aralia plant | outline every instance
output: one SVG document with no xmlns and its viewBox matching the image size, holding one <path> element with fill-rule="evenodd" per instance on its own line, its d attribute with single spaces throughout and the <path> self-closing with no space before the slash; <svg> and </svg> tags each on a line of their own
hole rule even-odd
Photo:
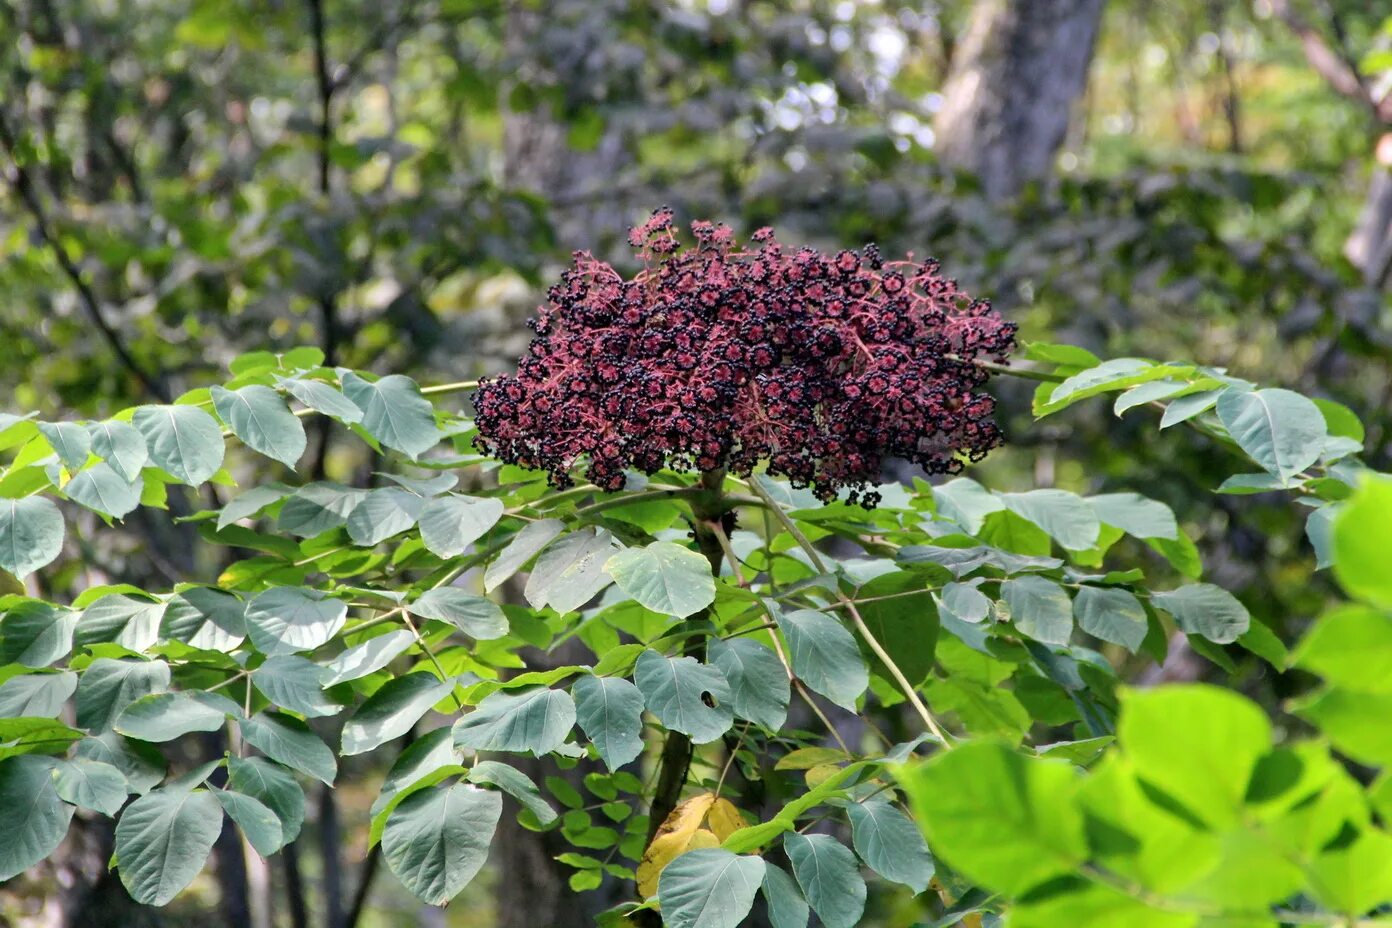
<svg viewBox="0 0 1392 928">
<path fill-rule="evenodd" d="M 402 885 L 429 903 L 448 903 L 481 871 L 502 815 L 563 835 L 573 891 L 630 883 L 603 923 L 660 920 L 676 928 L 735 928 L 760 904 L 775 928 L 848 927 L 880 917 L 897 894 L 932 924 L 1075 926 L 1375 925 L 1392 895 L 1391 789 L 1367 773 L 1389 762 L 1384 680 L 1363 668 L 1392 660 L 1386 561 L 1390 484 L 1361 465 L 1362 427 L 1347 409 L 1192 364 L 1100 359 L 1075 347 L 1032 344 L 1011 364 L 1016 330 L 927 264 L 885 260 L 875 251 L 786 250 L 764 231 L 746 248 L 724 227 L 698 223 L 684 248 L 665 210 L 633 233 L 644 267 L 630 278 L 583 254 L 552 290 L 515 375 L 421 388 L 406 377 L 327 368 L 312 348 L 238 358 L 226 383 L 95 422 L 0 420 L 0 567 L 25 584 L 0 600 L 0 879 L 45 867 L 76 815 L 115 818 L 113 866 L 135 900 L 164 905 L 194 880 L 228 818 L 257 853 L 274 856 L 302 832 L 306 784 L 337 788 L 342 757 L 389 751 L 390 767 L 356 826 Z M 1234 476 L 1223 491 L 1288 493 L 1307 511 L 1312 567 L 1332 565 L 1352 601 L 1319 621 L 1294 653 L 1204 572 L 1198 550 L 1168 506 L 1122 487 L 997 491 L 957 472 L 1002 441 L 984 383 L 996 371 L 1038 380 L 1038 416 L 1113 393 L 1117 415 L 1152 410 L 1257 471 Z M 217 559 L 165 590 L 118 583 L 55 596 L 56 560 L 85 556 L 66 528 L 83 508 L 113 522 L 209 482 L 227 485 L 244 484 L 228 503 L 185 520 Z M 1246 698 L 1211 687 L 1123 688 L 1114 669 L 1128 656 L 1159 661 L 1182 638 L 1222 669 L 1248 659 L 1311 672 L 1322 687 L 1291 708 L 1320 737 L 1276 743 L 1268 717 Z M 389 462 L 366 486 L 297 478 L 308 416 L 328 416 Z M 894 456 L 949 480 L 882 485 L 880 467 Z M 520 768 L 519 756 L 543 757 L 556 769 L 539 783 Z M 457 408 L 475 386 L 476 421 Z"/>
</svg>

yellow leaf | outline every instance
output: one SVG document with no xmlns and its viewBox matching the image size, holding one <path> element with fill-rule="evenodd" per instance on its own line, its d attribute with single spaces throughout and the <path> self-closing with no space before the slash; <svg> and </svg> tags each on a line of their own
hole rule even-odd
<svg viewBox="0 0 1392 928">
<path fill-rule="evenodd" d="M 720 844 L 720 840 L 712 830 L 702 828 L 697 830 L 693 835 L 691 839 L 681 853 L 693 850 L 718 847 Z"/>
<path fill-rule="evenodd" d="M 716 799 L 713 793 L 705 793 L 693 797 L 678 805 L 662 824 L 645 852 L 637 869 L 637 886 L 640 897 L 645 899 L 655 894 L 662 869 L 673 859 L 685 850 L 700 827 L 707 812 Z"/>
<path fill-rule="evenodd" d="M 737 830 L 745 828 L 747 824 L 737 808 L 727 800 L 722 798 L 715 800 L 707 814 L 707 821 L 715 836 L 722 842 Z"/>
<path fill-rule="evenodd" d="M 809 789 L 814 789 L 840 772 L 842 768 L 831 764 L 823 764 L 812 767 L 805 772 L 804 777 Z"/>
</svg>

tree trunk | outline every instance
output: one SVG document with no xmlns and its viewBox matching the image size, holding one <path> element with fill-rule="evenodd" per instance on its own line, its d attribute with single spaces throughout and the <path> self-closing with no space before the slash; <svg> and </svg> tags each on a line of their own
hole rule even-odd
<svg viewBox="0 0 1392 928">
<path fill-rule="evenodd" d="M 937 147 L 944 164 L 976 174 L 990 200 L 1013 198 L 1027 183 L 1048 177 L 1067 132 L 1074 103 L 1083 92 L 1099 26 L 1103 0 L 984 0 L 978 7 L 956 53 L 952 73 L 944 89 L 944 102 L 936 121 Z"/>
</svg>

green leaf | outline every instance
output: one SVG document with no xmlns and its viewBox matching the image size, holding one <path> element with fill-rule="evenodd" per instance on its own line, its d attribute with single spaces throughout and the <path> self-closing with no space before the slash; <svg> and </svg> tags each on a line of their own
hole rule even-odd
<svg viewBox="0 0 1392 928">
<path fill-rule="evenodd" d="M 4 833 L 4 840 L 0 842 L 0 881 L 8 880 L 24 872 L 54 852 L 66 834 L 74 809 L 59 798 L 52 773 L 57 762 L 49 758 L 21 754 L 0 760 L 0 833 Z"/>
<path fill-rule="evenodd" d="M 257 595 L 246 607 L 245 620 L 252 644 L 265 655 L 274 656 L 315 649 L 331 640 L 346 622 L 347 605 L 340 600 L 327 598 L 322 591 L 292 587 L 273 587 Z"/>
<path fill-rule="evenodd" d="M 341 752 L 344 756 L 364 753 L 392 739 L 406 734 L 432 706 L 448 695 L 453 688 L 453 681 L 442 681 L 430 673 L 417 672 L 406 674 L 388 681 L 362 704 L 343 728 Z"/>
<path fill-rule="evenodd" d="M 98 736 L 85 738 L 78 742 L 73 750 L 75 758 L 97 761 L 111 765 L 120 771 L 132 791 L 138 794 L 143 794 L 156 786 L 165 778 L 166 764 L 162 755 L 154 745 L 124 738 L 110 730 Z"/>
<path fill-rule="evenodd" d="M 281 462 L 293 470 L 305 451 L 307 442 L 304 428 L 299 418 L 291 414 L 280 394 L 267 386 L 253 384 L 231 391 L 217 385 L 211 388 L 211 395 L 216 412 L 243 443 L 261 454 Z"/>
<path fill-rule="evenodd" d="M 83 808 L 92 810 L 108 817 L 115 817 L 126 800 L 130 792 L 126 777 L 114 765 L 80 757 L 72 760 L 60 760 L 53 769 L 52 774 L 57 795 L 64 801 Z"/>
<path fill-rule="evenodd" d="M 58 507 L 49 498 L 30 496 L 17 499 L 0 499 L 0 567 L 20 580 L 54 560 L 61 551 L 64 537 L 64 523 Z"/>
<path fill-rule="evenodd" d="M 1291 664 L 1320 675 L 1333 684 L 1356 691 L 1375 693 L 1392 693 L 1392 616 L 1364 606 L 1351 604 L 1339 607 L 1324 615 L 1310 630 L 1297 648 L 1291 660 Z M 0 695 L 4 694 L 4 687 L 0 687 Z"/>
<path fill-rule="evenodd" d="M 1146 360 L 1134 358 L 1120 358 L 1108 360 L 1071 376 L 1053 388 L 1045 405 L 1036 405 L 1035 414 L 1039 416 L 1054 411 L 1081 399 L 1107 392 L 1116 391 L 1148 381 L 1161 379 L 1174 372 L 1173 368 L 1158 365 Z"/>
<path fill-rule="evenodd" d="M 72 422 L 37 422 L 37 427 L 62 462 L 70 472 L 76 472 L 84 466 L 91 450 L 91 437 L 85 426 Z"/>
<path fill-rule="evenodd" d="M 546 827 L 558 819 L 557 813 L 544 799 L 535 783 L 525 774 L 513 767 L 499 762 L 485 760 L 477 762 L 470 770 L 467 779 L 472 783 L 494 786 L 509 794 L 534 815 L 541 826 Z"/>
<path fill-rule="evenodd" d="M 415 602 L 407 605 L 407 611 L 420 617 L 447 622 L 477 640 L 491 640 L 505 636 L 509 631 L 508 621 L 500 606 L 491 600 L 456 587 L 439 587 L 425 591 Z"/>
<path fill-rule="evenodd" d="M 577 610 L 612 582 L 604 567 L 610 556 L 622 548 L 607 530 L 586 527 L 569 534 L 547 547 L 538 559 L 528 578 L 523 595 L 535 610 L 548 606 L 561 614 Z"/>
<path fill-rule="evenodd" d="M 689 735 L 694 743 L 703 744 L 716 740 L 733 725 L 732 695 L 727 681 L 720 671 L 689 656 L 670 659 L 649 648 L 640 655 L 635 665 L 634 680 L 649 710 L 668 728 Z"/>
<path fill-rule="evenodd" d="M 724 676 L 731 689 L 733 714 L 751 721 L 772 732 L 778 732 L 786 721 L 791 689 L 785 668 L 772 649 L 748 637 L 736 637 L 726 640 L 715 638 L 708 643 L 708 659 Z"/>
<path fill-rule="evenodd" d="M 91 450 L 127 481 L 134 482 L 141 476 L 141 472 L 149 459 L 145 441 L 138 430 L 129 423 L 116 420 L 108 420 L 91 424 L 87 427 L 91 440 Z"/>
<path fill-rule="evenodd" d="M 349 424 L 362 422 L 363 411 L 338 390 L 328 384 L 313 379 L 282 379 L 277 383 L 303 405 Z"/>
<path fill-rule="evenodd" d="M 271 809 L 254 797 L 235 792 L 210 787 L 209 791 L 227 814 L 240 828 L 254 849 L 263 856 L 274 854 L 286 843 L 279 818 Z"/>
<path fill-rule="evenodd" d="M 250 744 L 260 750 L 271 759 L 332 786 L 337 769 L 333 752 L 300 720 L 282 713 L 267 711 L 239 722 L 242 736 Z"/>
<path fill-rule="evenodd" d="M 568 692 L 538 687 L 518 692 L 498 691 L 485 698 L 475 709 L 458 720 L 453 727 L 455 747 L 477 750 L 531 752 L 538 757 L 561 748 L 576 721 L 576 706 Z"/>
<path fill-rule="evenodd" d="M 222 465 L 225 447 L 221 428 L 211 416 L 194 406 L 141 406 L 134 411 L 133 424 L 145 440 L 151 462 L 179 481 L 197 487 L 214 475 Z"/>
<path fill-rule="evenodd" d="M 436 425 L 431 403 L 421 395 L 415 382 L 403 375 L 389 375 L 372 383 L 350 372 L 342 375 L 342 384 L 347 398 L 363 412 L 362 427 L 374 438 L 387 447 L 401 452 L 414 459 L 437 444 L 442 436 Z"/>
<path fill-rule="evenodd" d="M 1333 525 L 1333 546 L 1334 572 L 1340 583 L 1350 596 L 1387 608 L 1392 608 L 1392 547 L 1387 542 L 1387 527 L 1392 524 L 1392 480 L 1368 477 L 1362 481 L 1352 497 L 1344 504 Z M 0 528 L 0 547 L 3 547 L 3 528 Z"/>
<path fill-rule="evenodd" d="M 1180 629 L 1187 633 L 1201 636 L 1219 644 L 1232 643 L 1247 631 L 1250 624 L 1250 616 L 1245 606 L 1226 590 L 1211 584 L 1199 583 L 1185 586 L 1173 591 L 1158 591 L 1152 594 L 1151 602 L 1156 607 L 1164 610 L 1172 615 Z"/>
<path fill-rule="evenodd" d="M 1371 766 L 1392 766 L 1392 727 L 1385 723 L 1392 714 L 1392 693 L 1363 693 L 1335 687 L 1326 689 L 1296 707 L 1296 714 L 1317 726 L 1321 732 L 1340 752 L 1361 763 Z"/>
<path fill-rule="evenodd" d="M 0 717 L 11 718 L 25 717 L 52 718 L 58 715 L 69 698 L 73 695 L 78 683 L 78 674 L 65 671 L 51 674 L 22 674 L 11 677 L 0 685 Z"/>
<path fill-rule="evenodd" d="M 925 762 L 898 767 L 896 774 L 909 797 L 916 821 L 921 824 L 937 857 L 988 889 L 1015 897 L 1056 878 L 1074 875 L 1088 855 L 1083 818 L 1072 798 L 1078 783 L 1075 768 L 1067 761 L 1027 758 L 1001 743 L 971 740 Z"/>
<path fill-rule="evenodd" d="M 8 719 L 0 718 L 0 758 L 24 754 L 54 754 L 64 752 L 72 743 L 82 738 L 81 733 L 54 719 L 38 718 L 18 718 Z"/>
<path fill-rule="evenodd" d="M 939 512 L 959 523 L 968 534 L 974 535 L 981 531 L 985 520 L 991 513 L 1001 511 L 1005 505 L 1000 498 L 969 478 L 959 477 L 931 489 Z"/>
<path fill-rule="evenodd" d="M 1096 544 L 1099 530 L 1099 522 L 1091 507 L 1080 497 L 1075 494 L 1056 489 L 1039 489 L 1027 492 L 998 494 L 1002 503 L 1011 511 L 1038 526 L 1063 547 L 1070 550 L 1088 550 Z"/>
<path fill-rule="evenodd" d="M 658 886 L 658 900 L 662 909 L 663 924 L 669 928 L 735 928 L 742 923 L 752 907 L 755 896 L 765 876 L 765 862 L 757 857 L 736 855 L 720 848 L 703 848 L 680 854 L 661 871 Z"/>
<path fill-rule="evenodd" d="M 564 529 L 564 523 L 556 519 L 542 519 L 524 526 L 485 571 L 484 587 L 486 592 L 490 593 L 515 573 L 556 538 Z"/>
<path fill-rule="evenodd" d="M 413 528 L 426 502 L 415 494 L 397 487 L 386 487 L 370 491 L 352 511 L 346 522 L 348 534 L 355 544 L 364 547 L 372 547 L 389 538 Z"/>
<path fill-rule="evenodd" d="M 709 563 L 702 555 L 674 542 L 656 542 L 646 547 L 626 549 L 610 558 L 604 568 L 614 579 L 618 586 L 645 607 L 661 614 L 685 618 L 703 609 L 715 600 L 715 583 Z"/>
<path fill-rule="evenodd" d="M 389 868 L 408 889 L 429 904 L 442 905 L 461 892 L 483 866 L 501 813 L 502 805 L 500 794 L 460 782 L 449 786 L 418 791 L 405 798 L 390 814 L 382 839 L 383 854 Z"/>
<path fill-rule="evenodd" d="M 63 488 L 64 494 L 70 499 L 100 514 L 120 519 L 135 509 L 140 503 L 141 494 L 139 485 L 122 476 L 107 463 L 99 462 L 74 476 Z"/>
<path fill-rule="evenodd" d="M 1217 413 L 1227 431 L 1248 456 L 1267 471 L 1287 481 L 1317 461 L 1327 435 L 1325 421 L 1317 406 L 1310 399 L 1288 390 L 1266 389 L 1250 392 L 1230 387 L 1217 400 Z"/>
<path fill-rule="evenodd" d="M 43 668 L 71 652 L 73 634 L 79 615 L 76 611 L 32 600 L 19 603 L 9 610 L 0 621 L 0 664 L 17 663 L 30 668 Z"/>
<path fill-rule="evenodd" d="M 454 494 L 431 499 L 421 512 L 418 520 L 422 541 L 427 549 L 441 558 L 456 557 L 494 526 L 502 516 L 505 507 L 501 500 L 493 498 L 475 498 Z"/>
<path fill-rule="evenodd" d="M 1177 522 L 1172 510 L 1164 504 L 1135 493 L 1127 492 L 1097 495 L 1086 499 L 1098 519 L 1135 537 L 1143 539 L 1158 538 L 1172 540 L 1177 538 L 1179 533 Z"/>
<path fill-rule="evenodd" d="M 1383 831 L 1368 829 L 1361 832 L 1351 844 L 1324 852 L 1316 856 L 1310 867 L 1310 884 L 1317 898 L 1331 909 L 1353 916 L 1360 916 L 1392 898 L 1392 837 Z"/>
<path fill-rule="evenodd" d="M 147 742 L 166 742 L 195 731 L 211 732 L 219 729 L 226 723 L 226 714 L 217 706 L 199 698 L 215 694 L 173 692 L 149 694 L 133 702 L 124 709 L 116 720 L 114 727 L 118 733 Z"/>
<path fill-rule="evenodd" d="M 277 519 L 277 526 L 281 531 L 303 538 L 312 537 L 345 526 L 351 514 L 366 496 L 368 491 L 343 486 L 332 482 L 316 482 L 298 488 L 282 507 Z"/>
<path fill-rule="evenodd" d="M 1175 399 L 1168 404 L 1161 418 L 1159 426 L 1162 430 L 1189 420 L 1213 407 L 1224 390 L 1212 390 L 1187 395 Z"/>
<path fill-rule="evenodd" d="M 169 688 L 171 677 L 169 665 L 161 661 L 98 658 L 91 663 L 83 674 L 77 689 L 76 702 L 76 725 L 95 733 L 108 731 L 125 708 L 135 701 L 150 694 L 164 692 Z"/>
<path fill-rule="evenodd" d="M 1129 410 L 1138 406 L 1166 399 L 1193 388 L 1188 382 L 1179 382 L 1168 380 L 1157 380 L 1147 382 L 1130 389 L 1118 396 L 1113 405 L 1113 414 L 1119 417 Z"/>
<path fill-rule="evenodd" d="M 274 704 L 307 717 L 321 717 L 335 715 L 343 709 L 342 705 L 334 701 L 322 691 L 320 677 L 322 669 L 314 663 L 297 655 L 282 655 L 266 659 L 252 674 L 252 680 L 258 690 Z"/>
<path fill-rule="evenodd" d="M 245 611 L 246 603 L 234 596 L 220 590 L 202 587 L 191 587 L 183 590 L 168 601 L 159 632 L 163 637 L 182 642 L 194 648 L 231 653 L 246 637 Z"/>
<path fill-rule="evenodd" d="M 972 623 L 981 623 L 990 612 L 991 600 L 972 583 L 950 582 L 943 586 L 940 594 L 943 606 L 949 610 L 957 619 Z"/>
<path fill-rule="evenodd" d="M 805 835 L 794 833 L 785 837 L 784 845 L 796 878 L 805 898 L 826 928 L 855 928 L 860 922 L 866 899 L 866 887 L 854 855 L 834 838 L 823 834 Z"/>
<path fill-rule="evenodd" d="M 1001 597 L 1009 607 L 1012 620 L 1021 633 L 1037 641 L 1055 645 L 1067 645 L 1073 629 L 1073 608 L 1067 592 L 1057 584 L 1040 576 L 1030 575 L 1002 582 Z"/>
<path fill-rule="evenodd" d="M 1271 749 L 1271 728 L 1266 716 L 1255 704 L 1237 694 L 1216 687 L 1197 685 L 1173 685 L 1146 691 L 1125 691 L 1117 734 L 1122 747 L 1148 783 L 1213 827 L 1227 827 L 1239 820 L 1248 786 L 1259 758 Z"/>
<path fill-rule="evenodd" d="M 852 841 L 856 852 L 867 865 L 886 879 L 909 886 L 916 894 L 924 892 L 934 875 L 935 865 L 921 832 L 913 821 L 888 802 L 874 799 L 848 805 L 847 811 L 852 827 Z"/>
<path fill-rule="evenodd" d="M 642 695 L 634 685 L 626 680 L 586 675 L 576 680 L 571 690 L 576 706 L 578 723 L 609 769 L 617 771 L 639 756 L 643 749 L 641 716 L 644 706 Z"/>
<path fill-rule="evenodd" d="M 1121 645 L 1134 653 L 1138 650 L 1148 631 L 1147 618 L 1144 609 L 1134 595 L 1123 589 L 1094 587 L 1084 585 L 1078 591 L 1072 604 L 1079 627 L 1085 632 L 1105 641 Z"/>
<path fill-rule="evenodd" d="M 767 905 L 767 910 L 771 928 L 807 928 L 810 910 L 797 885 L 791 876 L 775 864 L 767 863 L 762 888 Z"/>
<path fill-rule="evenodd" d="M 219 531 L 238 521 L 255 515 L 268 506 L 295 492 L 293 488 L 277 482 L 252 487 L 231 500 L 220 510 L 217 525 Z"/>
<path fill-rule="evenodd" d="M 789 658 L 793 671 L 808 687 L 851 712 L 856 712 L 856 701 L 869 684 L 868 670 L 852 635 L 841 623 L 824 613 L 813 610 L 799 610 L 778 616 L 778 623 L 788 642 Z"/>
<path fill-rule="evenodd" d="M 871 600 L 859 606 L 860 615 L 873 636 L 882 646 L 910 682 L 917 685 L 927 678 L 932 670 L 940 622 L 936 603 L 922 572 L 897 570 L 877 576 L 860 586 L 856 593 L 856 598 Z M 888 681 L 894 676 L 872 651 L 866 654 L 871 672 Z"/>
<path fill-rule="evenodd" d="M 370 639 L 347 649 L 322 667 L 320 685 L 326 687 L 361 678 L 384 668 L 395 658 L 412 645 L 414 637 L 409 630 L 399 629 Z"/>
<path fill-rule="evenodd" d="M 115 833 L 115 854 L 121 879 L 133 899 L 145 905 L 164 906 L 193 881 L 202 868 L 222 828 L 222 812 L 215 798 L 208 792 L 166 788 L 154 791 L 132 802 L 118 820 Z"/>
<path fill-rule="evenodd" d="M 99 598 L 84 610 L 74 630 L 73 641 L 78 646 L 104 642 L 113 642 L 133 651 L 145 651 L 159 640 L 159 631 L 166 606 L 164 602 L 138 599 L 122 594 L 113 594 Z"/>
<path fill-rule="evenodd" d="M 462 758 L 453 746 L 450 727 L 442 727 L 426 732 L 405 748 L 398 756 L 385 777 L 378 797 L 371 806 L 370 812 L 374 820 L 391 806 L 391 800 L 404 790 L 438 769 L 457 766 Z"/>
<path fill-rule="evenodd" d="M 293 776 L 284 767 L 260 757 L 243 758 L 230 756 L 228 760 L 229 773 L 227 783 L 229 789 L 254 798 L 274 812 L 280 824 L 282 841 L 286 843 L 294 840 L 300 832 L 304 818 L 305 799 L 303 790 Z"/>
</svg>

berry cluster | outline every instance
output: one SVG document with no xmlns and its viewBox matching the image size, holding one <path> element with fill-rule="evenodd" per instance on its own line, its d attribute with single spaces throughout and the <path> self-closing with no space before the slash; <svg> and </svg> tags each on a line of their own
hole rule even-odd
<svg viewBox="0 0 1392 928">
<path fill-rule="evenodd" d="M 1004 358 L 1013 348 L 1016 327 L 939 274 L 937 263 L 885 262 L 874 246 L 828 255 L 809 248 L 786 251 L 765 228 L 747 249 L 738 244 L 727 226 L 694 222 L 695 247 L 680 248 L 670 210 L 663 209 L 629 235 L 647 268 L 629 280 L 589 254 L 579 253 L 531 324 L 536 336 L 514 375 L 484 380 L 474 398 L 481 449 L 511 463 L 548 470 L 555 485 L 569 486 L 571 466 L 585 457 L 589 480 L 608 491 L 622 487 L 626 467 L 650 474 L 663 467 L 706 470 L 722 467 L 747 476 L 759 462 L 829 501 L 845 486 L 862 505 L 873 506 L 879 497 L 863 489 L 877 478 L 884 458 L 902 457 L 933 473 L 952 473 L 1002 443 L 992 397 L 980 390 L 989 374 L 975 361 Z"/>
</svg>

